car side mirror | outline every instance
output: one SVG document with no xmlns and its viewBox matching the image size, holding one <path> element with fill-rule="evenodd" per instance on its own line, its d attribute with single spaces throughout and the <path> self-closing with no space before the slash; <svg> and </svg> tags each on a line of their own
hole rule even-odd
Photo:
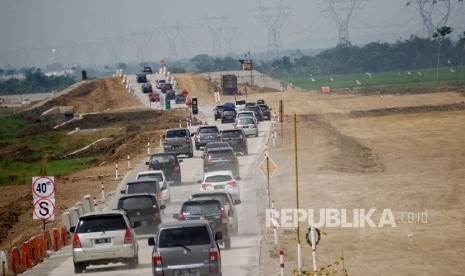
<svg viewBox="0 0 465 276">
<path fill-rule="evenodd" d="M 70 227 L 70 228 L 69 232 L 74 233 L 75 231 L 75 226 L 74 226 Z"/>
<path fill-rule="evenodd" d="M 166 209 L 166 206 L 165 205 L 161 205 L 160 204 L 159 209 L 162 210 Z"/>
<path fill-rule="evenodd" d="M 197 183 L 200 184 L 203 182 L 200 180 L 198 180 Z"/>
<path fill-rule="evenodd" d="M 174 219 L 178 219 L 179 215 L 177 214 L 173 214 L 173 217 Z"/>
<path fill-rule="evenodd" d="M 223 232 L 219 231 L 215 233 L 215 241 L 219 241 L 223 239 L 222 233 Z"/>
<path fill-rule="evenodd" d="M 141 222 L 140 221 L 136 221 L 132 223 L 132 228 L 140 227 L 141 226 Z"/>
<path fill-rule="evenodd" d="M 155 240 L 155 238 L 154 237 L 150 237 L 149 239 L 148 237 L 148 245 L 153 246 L 155 246 L 156 245 Z"/>
<path fill-rule="evenodd" d="M 125 194 L 125 190 L 120 190 L 121 195 L 122 194 Z"/>
<path fill-rule="evenodd" d="M 229 209 L 227 213 L 229 215 L 227 216 L 232 216 L 233 214 L 233 210 Z"/>
<path fill-rule="evenodd" d="M 236 199 L 235 201 L 234 199 L 234 205 L 238 205 L 241 204 L 241 200 L 240 199 Z"/>
</svg>

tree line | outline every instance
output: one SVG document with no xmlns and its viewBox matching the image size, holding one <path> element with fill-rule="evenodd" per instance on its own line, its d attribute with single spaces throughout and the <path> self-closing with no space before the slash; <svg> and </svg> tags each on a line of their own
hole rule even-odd
<svg viewBox="0 0 465 276">
<path fill-rule="evenodd" d="M 4 76 L 6 80 L 0 81 L 0 95 L 17 94 L 50 92 L 63 89 L 75 83 L 76 82 L 75 77 L 71 75 L 57 76 L 48 76 L 43 73 L 41 69 L 35 68 L 24 68 L 21 71 L 22 78 L 11 77 L 12 74 L 17 73 L 14 69 L 5 70 L 0 68 L 0 76 Z"/>
</svg>

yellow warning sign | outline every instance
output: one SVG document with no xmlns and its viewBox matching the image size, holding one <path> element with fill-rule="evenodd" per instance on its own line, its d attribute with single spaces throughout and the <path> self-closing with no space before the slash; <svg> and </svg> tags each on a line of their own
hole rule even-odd
<svg viewBox="0 0 465 276">
<path fill-rule="evenodd" d="M 259 166 L 259 170 L 261 171 L 265 178 L 265 179 L 269 176 L 270 180 L 272 177 L 277 169 L 277 167 L 273 160 L 268 156 L 267 155 Z"/>
</svg>

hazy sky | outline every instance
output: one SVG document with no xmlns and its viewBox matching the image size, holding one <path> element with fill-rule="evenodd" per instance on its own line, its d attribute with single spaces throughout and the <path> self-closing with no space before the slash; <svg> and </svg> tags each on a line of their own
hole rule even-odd
<svg viewBox="0 0 465 276">
<path fill-rule="evenodd" d="M 234 58 L 249 51 L 253 54 L 280 46 L 284 49 L 318 49 L 332 47 L 338 43 L 338 28 L 329 10 L 329 0 L 164 0 L 0 0 L 0 67 L 41 66 L 55 62 L 80 65 L 113 64 L 117 62 L 127 62 L 191 57 L 201 53 L 212 55 L 234 53 Z M 427 36 L 417 3 L 406 6 L 407 0 L 359 0 L 347 25 L 351 44 L 364 44 L 375 41 L 393 42 L 399 39 L 407 39 L 410 35 Z M 452 8 L 447 25 L 455 28 L 452 37 L 456 38 L 465 31 L 465 1 L 450 0 Z M 339 12 L 338 19 L 343 21 L 349 9 L 344 8 L 350 0 L 335 0 L 335 10 Z M 435 7 L 430 3 L 434 24 L 444 13 L 444 0 L 439 0 Z M 275 39 L 269 39 L 269 33 L 278 35 L 282 44 L 277 44 Z"/>
</svg>

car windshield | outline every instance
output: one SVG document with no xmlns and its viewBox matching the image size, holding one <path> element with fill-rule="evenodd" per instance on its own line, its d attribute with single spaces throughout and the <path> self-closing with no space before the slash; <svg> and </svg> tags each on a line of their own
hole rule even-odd
<svg viewBox="0 0 465 276">
<path fill-rule="evenodd" d="M 186 130 L 169 130 L 171 131 L 167 131 L 166 136 L 166 138 L 184 137 L 186 137 L 188 136 Z"/>
<path fill-rule="evenodd" d="M 244 100 L 238 100 L 237 102 L 236 100 L 236 105 L 245 105 L 246 103 L 246 101 Z"/>
<path fill-rule="evenodd" d="M 205 182 L 209 183 L 214 182 L 224 182 L 232 180 L 232 177 L 229 175 L 212 175 L 214 176 L 209 176 L 205 178 Z"/>
<path fill-rule="evenodd" d="M 122 215 L 100 215 L 98 216 L 82 217 L 79 222 L 76 229 L 76 233 L 83 233 L 100 232 L 104 231 L 125 230 L 127 227 L 126 223 Z"/>
<path fill-rule="evenodd" d="M 210 158 L 221 158 L 226 157 L 226 158 L 230 157 L 234 157 L 235 156 L 232 150 L 216 150 L 214 151 L 210 151 L 209 154 Z"/>
<path fill-rule="evenodd" d="M 165 248 L 183 246 L 202 245 L 210 243 L 210 236 L 206 226 L 184 226 L 177 228 L 170 228 L 162 229 L 159 234 L 159 238 L 158 245 L 159 248 Z"/>
<path fill-rule="evenodd" d="M 245 117 L 252 117 L 256 114 L 255 113 L 251 111 L 252 112 L 243 112 L 238 114 L 239 119 L 240 118 Z"/>
<path fill-rule="evenodd" d="M 223 111 L 223 114 L 226 115 L 233 115 L 234 116 L 235 115 L 235 111 L 225 110 L 227 111 Z"/>
<path fill-rule="evenodd" d="M 242 137 L 242 132 L 240 131 L 226 131 L 222 133 L 222 136 L 225 138 L 238 138 Z"/>
<path fill-rule="evenodd" d="M 157 187 L 156 183 L 158 183 L 155 181 L 150 181 L 150 182 L 130 183 L 127 184 L 127 192 L 128 194 L 141 193 L 153 193 L 155 192 Z"/>
<path fill-rule="evenodd" d="M 229 204 L 228 197 L 224 194 L 211 194 L 205 193 L 207 194 L 197 194 L 193 195 L 193 198 L 214 198 L 220 200 L 220 201 L 223 205 L 228 204 Z"/>
<path fill-rule="evenodd" d="M 218 132 L 217 128 L 213 127 L 203 127 L 205 128 L 200 128 L 199 131 L 199 133 L 216 133 Z"/>
<path fill-rule="evenodd" d="M 238 125 L 243 125 L 254 124 L 254 120 L 251 118 L 241 118 L 240 120 L 239 118 Z"/>
<path fill-rule="evenodd" d="M 218 214 L 219 212 L 220 207 L 214 202 L 190 202 L 186 204 L 185 203 L 182 209 L 182 213 L 193 215 L 209 215 Z"/>
<path fill-rule="evenodd" d="M 131 210 L 144 209 L 148 208 L 152 208 L 157 205 L 155 201 L 154 203 L 155 198 L 148 196 L 133 196 L 135 197 L 131 197 L 121 198 L 118 203 L 118 209 Z"/>
<path fill-rule="evenodd" d="M 163 181 L 163 177 L 160 173 L 156 173 L 154 174 L 143 174 L 138 176 L 137 179 L 140 180 L 154 180 L 159 181 L 157 182 Z"/>
<path fill-rule="evenodd" d="M 150 160 L 150 162 L 155 164 L 158 163 L 171 163 L 175 162 L 175 157 L 171 155 L 159 155 L 155 156 L 152 156 Z"/>
</svg>

